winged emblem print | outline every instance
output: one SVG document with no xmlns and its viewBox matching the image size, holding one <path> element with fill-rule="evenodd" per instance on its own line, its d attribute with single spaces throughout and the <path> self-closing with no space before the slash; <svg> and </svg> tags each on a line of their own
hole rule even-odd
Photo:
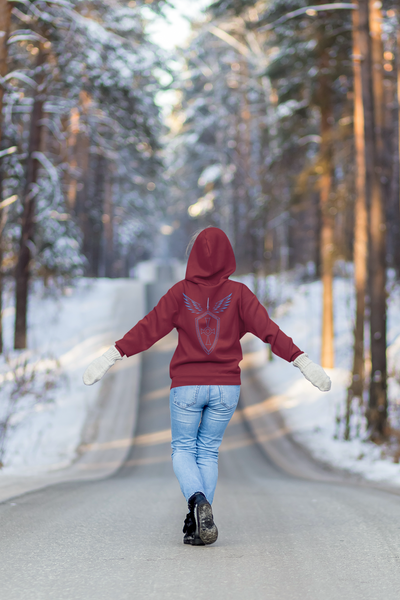
<svg viewBox="0 0 400 600">
<path fill-rule="evenodd" d="M 195 318 L 197 336 L 201 346 L 208 355 L 213 351 L 218 341 L 220 329 L 220 318 L 216 315 L 225 311 L 230 304 L 232 293 L 221 300 L 215 303 L 213 310 L 211 311 L 209 307 L 209 298 L 207 301 L 207 308 L 204 310 L 200 304 L 183 293 L 184 298 L 184 302 L 189 311 L 199 316 Z"/>
</svg>

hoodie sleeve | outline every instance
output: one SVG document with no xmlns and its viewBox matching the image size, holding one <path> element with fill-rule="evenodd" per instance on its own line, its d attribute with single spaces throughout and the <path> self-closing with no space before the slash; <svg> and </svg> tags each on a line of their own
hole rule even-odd
<svg viewBox="0 0 400 600">
<path fill-rule="evenodd" d="M 115 344 L 121 355 L 131 356 L 141 352 L 149 348 L 156 342 L 168 334 L 174 327 L 175 316 L 178 310 L 178 304 L 173 293 L 170 289 L 160 300 L 154 309 L 150 312 L 119 340 Z"/>
<path fill-rule="evenodd" d="M 292 338 L 288 337 L 278 326 L 275 322 L 271 320 L 265 307 L 260 303 L 255 295 L 243 284 L 241 299 L 241 318 L 244 325 L 244 333 L 249 332 L 253 334 L 266 343 L 270 344 L 273 353 L 289 362 L 295 360 L 299 355 L 303 353 L 293 342 Z"/>
</svg>

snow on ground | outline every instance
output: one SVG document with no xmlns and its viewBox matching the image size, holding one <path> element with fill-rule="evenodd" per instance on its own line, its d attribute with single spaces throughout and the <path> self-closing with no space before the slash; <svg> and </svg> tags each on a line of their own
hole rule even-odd
<svg viewBox="0 0 400 600">
<path fill-rule="evenodd" d="M 26 474 L 59 468 L 70 464 L 75 457 L 83 426 L 89 412 L 95 403 L 98 390 L 96 386 L 83 386 L 82 375 L 87 365 L 106 350 L 115 340 L 115 315 L 113 309 L 117 293 L 124 290 L 124 279 L 83 279 L 77 281 L 73 287 L 65 289 L 63 294 L 52 294 L 37 282 L 30 298 L 28 318 L 28 351 L 13 351 L 14 306 L 12 290 L 6 291 L 3 318 L 5 354 L 0 357 L 0 420 L 4 419 L 12 388 L 18 400 L 6 437 L 5 454 L 2 459 L 4 466 L 0 474 Z M 16 390 L 14 372 L 20 373 L 20 386 Z M 34 369 L 33 381 L 28 381 Z M 24 360 L 28 361 L 28 367 L 24 368 Z M 4 357 L 8 355 L 8 363 Z"/>
<path fill-rule="evenodd" d="M 6 293 L 3 317 L 5 354 L 0 357 L 0 422 L 4 417 L 10 392 L 16 385 L 11 373 L 20 373 L 20 387 L 17 392 L 18 401 L 7 436 L 3 473 L 31 474 L 68 465 L 75 457 L 84 423 L 96 400 L 97 386 L 82 386 L 82 374 L 87 365 L 113 343 L 115 297 L 124 288 L 125 280 L 81 279 L 62 295 L 51 295 L 38 284 L 31 297 L 29 311 L 28 351 L 13 352 L 14 307 L 11 290 Z M 328 371 L 333 383 L 329 393 L 321 393 L 303 378 L 299 370 L 270 354 L 263 343 L 257 339 L 257 352 L 263 363 L 262 375 L 270 392 L 278 397 L 283 417 L 299 442 L 307 447 L 316 458 L 334 466 L 360 474 L 371 480 L 400 485 L 400 465 L 394 463 L 386 448 L 365 441 L 365 419 L 357 408 L 352 418 L 352 441 L 343 441 L 343 420 L 338 424 L 338 416 L 343 418 L 347 386 L 349 381 L 352 358 L 354 299 L 351 275 L 344 273 L 334 281 L 335 333 L 335 369 Z M 321 282 L 302 280 L 298 272 L 290 272 L 258 281 L 257 295 L 267 303 L 271 316 L 279 325 L 312 360 L 319 363 L 321 323 Z M 389 371 L 393 376 L 388 379 L 392 426 L 400 429 L 400 387 L 399 382 L 400 360 L 400 290 L 392 285 L 389 301 L 388 319 Z M 254 290 L 253 275 L 240 278 Z M 28 381 L 34 364 L 36 364 L 33 382 Z M 27 393 L 22 395 L 24 385 Z M 23 366 L 26 358 L 28 367 Z"/>
<path fill-rule="evenodd" d="M 365 441 L 365 420 L 359 408 L 355 406 L 351 425 L 352 441 L 343 440 L 343 420 L 347 387 L 350 380 L 352 363 L 353 327 L 355 305 L 351 273 L 343 273 L 344 277 L 335 277 L 334 287 L 335 368 L 327 371 L 332 381 L 331 392 L 322 393 L 303 378 L 299 370 L 275 356 L 270 360 L 263 360 L 262 377 L 268 389 L 280 398 L 281 412 L 288 427 L 292 430 L 297 441 L 308 448 L 316 458 L 326 463 L 361 475 L 370 480 L 400 485 L 400 465 L 393 462 L 393 457 L 387 455 L 387 448 Z M 321 281 L 302 282 L 298 272 L 290 272 L 277 276 L 271 276 L 258 282 L 258 295 L 261 300 L 265 300 L 271 316 L 285 333 L 293 338 L 296 345 L 306 352 L 313 361 L 320 363 L 322 288 Z M 388 339 L 389 379 L 389 400 L 392 426 L 399 429 L 400 387 L 398 383 L 400 367 L 400 290 L 392 282 L 388 304 Z M 273 356 L 265 350 L 265 345 L 257 339 L 255 345 L 262 359 Z M 246 276 L 240 280 L 254 290 L 254 276 Z"/>
</svg>

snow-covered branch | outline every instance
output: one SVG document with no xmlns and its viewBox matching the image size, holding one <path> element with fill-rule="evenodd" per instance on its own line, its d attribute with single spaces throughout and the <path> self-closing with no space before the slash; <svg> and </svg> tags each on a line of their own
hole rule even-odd
<svg viewBox="0 0 400 600">
<path fill-rule="evenodd" d="M 305 14 L 309 16 L 315 16 L 318 12 L 322 11 L 343 10 L 357 10 L 358 5 L 353 3 L 333 3 L 329 4 L 315 5 L 301 8 L 287 13 L 273 22 L 262 26 L 258 29 L 261 31 L 266 31 L 271 30 L 277 26 L 291 19 Z M 252 28 L 258 25 L 256 24 L 252 24 Z"/>
</svg>

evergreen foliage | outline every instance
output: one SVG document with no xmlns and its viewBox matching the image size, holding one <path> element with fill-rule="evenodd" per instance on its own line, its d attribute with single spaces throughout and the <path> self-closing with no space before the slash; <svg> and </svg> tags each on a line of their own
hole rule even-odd
<svg viewBox="0 0 400 600">
<path fill-rule="evenodd" d="M 156 180 L 161 166 L 159 138 L 162 132 L 162 125 L 154 98 L 160 87 L 153 73 L 160 61 L 157 49 L 146 38 L 141 8 L 146 3 L 112 4 L 57 1 L 44 3 L 37 0 L 22 4 L 14 11 L 9 46 L 10 65 L 5 96 L 2 147 L 17 146 L 17 152 L 3 159 L 3 199 L 17 193 L 19 201 L 9 208 L 5 239 L 17 242 L 16 232 L 23 199 L 24 178 L 35 77 L 42 77 L 40 93 L 43 100 L 42 141 L 43 151 L 40 160 L 40 175 L 35 194 L 37 199 L 36 228 L 32 249 L 33 269 L 50 274 L 58 272 L 104 274 L 104 252 L 101 248 L 103 233 L 105 186 L 111 186 L 113 214 L 107 216 L 113 226 L 113 263 L 126 258 L 136 245 L 142 247 L 143 241 L 137 242 L 137 231 L 143 231 L 148 239 L 154 230 L 154 213 L 157 209 L 157 197 L 145 187 Z M 37 65 L 38 53 L 44 53 L 45 59 L 41 65 Z M 159 11 L 163 3 L 158 2 L 151 7 Z M 120 275 L 129 265 L 121 262 Z M 75 196 L 71 198 L 71 187 L 75 187 Z"/>
<path fill-rule="evenodd" d="M 210 6 L 209 9 L 212 14 L 217 17 L 232 13 L 237 16 L 241 14 L 248 8 L 253 6 L 257 4 L 257 0 L 218 0 L 217 2 L 213 2 Z"/>
</svg>

